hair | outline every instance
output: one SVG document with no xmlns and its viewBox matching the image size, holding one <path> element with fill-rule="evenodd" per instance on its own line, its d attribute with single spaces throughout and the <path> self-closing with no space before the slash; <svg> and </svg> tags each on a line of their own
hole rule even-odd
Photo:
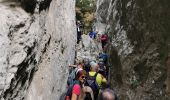
<svg viewBox="0 0 170 100">
<path fill-rule="evenodd" d="M 77 79 L 84 74 L 85 76 L 86 74 L 85 70 L 84 70 L 80 68 L 78 68 L 76 72 L 76 79 Z"/>
<path fill-rule="evenodd" d="M 90 61 L 91 70 L 94 70 L 95 68 L 95 71 L 98 64 L 96 62 L 92 61 L 91 63 Z"/>
<path fill-rule="evenodd" d="M 114 100 L 118 100 L 116 93 L 112 90 L 110 89 L 106 89 L 100 93 L 99 96 L 98 100 L 108 100 L 108 98 L 105 94 L 104 96 L 104 93 L 108 93 L 114 97 Z"/>
</svg>

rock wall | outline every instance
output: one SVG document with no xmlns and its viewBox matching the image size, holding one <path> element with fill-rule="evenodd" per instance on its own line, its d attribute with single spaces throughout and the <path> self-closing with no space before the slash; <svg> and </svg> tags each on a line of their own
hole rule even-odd
<svg viewBox="0 0 170 100">
<path fill-rule="evenodd" d="M 169 70 L 167 70 L 169 65 L 165 63 L 168 57 L 168 53 L 170 50 L 168 46 L 170 43 L 170 22 L 169 18 L 170 16 L 169 12 L 170 10 L 169 8 L 170 4 L 168 0 L 154 0 L 156 1 L 150 0 L 98 0 L 97 3 L 96 19 L 97 17 L 96 29 L 99 30 L 99 33 L 107 33 L 110 38 L 109 42 L 107 46 L 107 51 L 110 55 L 111 73 L 111 81 L 112 85 L 118 93 L 120 100 L 170 100 L 169 93 Z"/>
<path fill-rule="evenodd" d="M 73 62 L 75 55 L 76 32 L 75 19 L 75 0 L 0 0 L 0 48 L 0 85 L 0 98 L 7 100 L 19 100 L 23 99 L 32 100 L 59 100 L 60 95 L 65 91 L 67 77 L 68 71 L 67 65 Z"/>
</svg>

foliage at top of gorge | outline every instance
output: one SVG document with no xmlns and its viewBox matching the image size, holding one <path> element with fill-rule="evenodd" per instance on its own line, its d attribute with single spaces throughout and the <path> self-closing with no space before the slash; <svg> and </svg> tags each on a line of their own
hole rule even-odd
<svg viewBox="0 0 170 100">
<path fill-rule="evenodd" d="M 82 23 L 83 21 L 84 27 L 85 29 L 89 30 L 91 28 L 93 20 L 94 20 L 96 5 L 96 0 L 76 0 L 76 19 L 81 21 Z"/>
</svg>

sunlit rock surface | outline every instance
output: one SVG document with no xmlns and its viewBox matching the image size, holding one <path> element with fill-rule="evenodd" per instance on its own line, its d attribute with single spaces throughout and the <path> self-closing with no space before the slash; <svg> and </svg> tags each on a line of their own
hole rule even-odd
<svg viewBox="0 0 170 100">
<path fill-rule="evenodd" d="M 100 42 L 97 41 L 97 39 L 92 39 L 87 35 L 83 34 L 82 37 L 82 42 L 81 40 L 80 44 L 77 45 L 76 52 L 77 56 L 76 54 L 76 59 L 83 59 L 81 58 L 85 59 L 89 59 L 91 61 L 96 61 L 99 59 L 96 59 L 98 56 L 101 51 L 102 53 L 102 48 Z"/>
<path fill-rule="evenodd" d="M 68 66 L 67 65 L 74 62 L 75 54 L 76 33 L 75 22 L 75 10 L 74 12 L 75 1 L 73 0 L 25 0 L 0 0 L 0 48 L 0 85 L 0 98 L 7 100 L 19 100 L 23 99 L 32 100 L 58 100 L 61 94 L 65 91 L 68 72 Z"/>
</svg>

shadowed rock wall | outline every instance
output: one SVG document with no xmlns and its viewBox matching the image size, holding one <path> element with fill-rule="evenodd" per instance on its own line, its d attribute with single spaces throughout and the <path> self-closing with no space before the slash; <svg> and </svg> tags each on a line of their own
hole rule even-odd
<svg viewBox="0 0 170 100">
<path fill-rule="evenodd" d="M 97 5 L 97 19 L 96 28 L 102 33 L 106 32 L 110 36 L 110 40 L 107 47 L 107 51 L 110 55 L 110 63 L 112 67 L 111 76 L 111 81 L 112 85 L 118 93 L 121 100 L 168 100 L 170 97 L 168 97 L 169 91 L 169 78 L 167 78 L 169 71 L 167 66 L 165 62 L 169 52 L 168 45 L 170 42 L 170 22 L 169 18 L 170 16 L 169 12 L 170 10 L 169 8 L 170 4 L 168 0 L 146 0 L 148 1 L 142 0 L 98 0 Z"/>
<path fill-rule="evenodd" d="M 0 42 L 0 66 L 0 95 L 1 99 L 9 100 L 14 99 L 18 100 L 22 99 L 33 100 L 58 100 L 61 93 L 65 91 L 67 77 L 68 71 L 67 65 L 73 62 L 75 55 L 76 32 L 75 23 L 75 1 L 65 0 L 4 0 L 0 0 Z"/>
</svg>

